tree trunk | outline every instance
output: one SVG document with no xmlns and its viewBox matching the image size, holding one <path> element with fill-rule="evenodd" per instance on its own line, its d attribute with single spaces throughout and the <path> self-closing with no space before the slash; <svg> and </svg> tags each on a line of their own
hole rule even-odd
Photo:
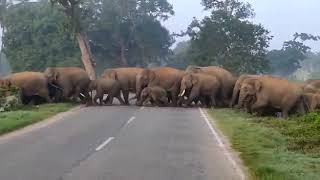
<svg viewBox="0 0 320 180">
<path fill-rule="evenodd" d="M 76 33 L 76 37 L 81 51 L 82 57 L 82 61 L 86 71 L 88 74 L 91 80 L 95 80 L 96 79 L 96 75 L 94 67 L 96 62 L 91 52 L 91 51 L 88 40 L 86 35 L 81 33 Z"/>
<path fill-rule="evenodd" d="M 126 47 L 123 39 L 120 39 L 119 43 L 120 47 L 120 60 L 121 66 L 125 67 L 129 65 L 128 64 L 126 57 Z"/>
</svg>

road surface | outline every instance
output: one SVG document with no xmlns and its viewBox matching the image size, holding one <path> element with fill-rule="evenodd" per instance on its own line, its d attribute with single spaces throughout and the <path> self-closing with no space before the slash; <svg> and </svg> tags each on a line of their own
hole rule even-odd
<svg viewBox="0 0 320 180">
<path fill-rule="evenodd" d="M 82 108 L 70 114 L 62 119 L 41 127 L 35 128 L 31 131 L 7 137 L 0 137 L 0 180 L 216 180 L 242 179 L 241 175 L 228 155 L 208 126 L 199 109 L 171 108 L 154 108 L 148 107 L 144 108 L 136 107 L 114 106 L 110 107 L 96 107 Z"/>
</svg>

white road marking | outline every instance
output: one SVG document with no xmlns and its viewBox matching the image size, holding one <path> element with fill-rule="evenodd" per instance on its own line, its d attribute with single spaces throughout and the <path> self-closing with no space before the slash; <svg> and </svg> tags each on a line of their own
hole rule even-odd
<svg viewBox="0 0 320 180">
<path fill-rule="evenodd" d="M 114 138 L 115 137 L 110 137 L 95 149 L 97 150 L 95 151 L 100 151 L 101 150 L 111 142 Z"/>
<path fill-rule="evenodd" d="M 245 178 L 245 176 L 242 170 L 238 165 L 231 155 L 216 131 L 213 127 L 204 111 L 200 108 L 199 109 L 201 114 L 203 118 L 206 122 L 213 136 L 214 136 L 218 143 L 218 146 L 223 149 L 223 151 L 228 160 L 230 161 L 242 180 L 246 179 Z"/>
<path fill-rule="evenodd" d="M 137 118 L 133 116 L 134 117 L 131 117 L 128 121 L 126 125 L 128 125 L 135 119 Z"/>
<path fill-rule="evenodd" d="M 143 106 L 139 109 L 142 110 L 146 107 Z"/>
</svg>

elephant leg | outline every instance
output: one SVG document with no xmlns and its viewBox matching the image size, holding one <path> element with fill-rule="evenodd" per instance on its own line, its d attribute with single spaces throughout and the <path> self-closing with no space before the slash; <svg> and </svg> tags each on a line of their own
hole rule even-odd
<svg viewBox="0 0 320 180">
<path fill-rule="evenodd" d="M 164 106 L 167 106 L 168 105 L 168 101 L 166 97 L 162 97 L 161 96 L 160 101 Z"/>
<path fill-rule="evenodd" d="M 104 95 L 103 93 L 100 97 L 99 95 L 99 105 L 102 106 L 104 102 L 103 100 L 104 96 Z"/>
<path fill-rule="evenodd" d="M 119 101 L 121 105 L 125 105 L 126 104 L 124 100 L 122 98 L 120 94 L 119 92 L 119 94 L 115 96 Z"/>
<path fill-rule="evenodd" d="M 106 102 L 106 105 L 110 105 L 109 106 L 113 104 L 113 99 L 114 99 L 113 95 L 109 94 L 105 102 Z"/>
<path fill-rule="evenodd" d="M 199 97 L 199 95 L 198 91 L 193 89 L 193 91 L 192 89 L 188 99 L 187 100 L 185 104 L 187 104 L 185 105 L 189 107 L 194 100 L 195 99 L 198 97 Z"/>
<path fill-rule="evenodd" d="M 216 100 L 215 95 L 213 95 L 209 98 L 211 99 L 211 104 L 210 102 L 211 106 L 216 107 L 216 102 L 215 98 Z"/>
<path fill-rule="evenodd" d="M 92 101 L 93 105 L 97 105 L 97 101 L 99 98 L 97 94 L 93 97 Z"/>
<path fill-rule="evenodd" d="M 74 92 L 72 96 L 73 101 L 77 101 L 80 95 L 81 91 L 80 87 L 76 87 Z"/>
<path fill-rule="evenodd" d="M 144 104 L 150 102 L 152 106 L 156 106 L 155 105 L 156 102 L 153 100 L 155 99 L 152 99 L 149 95 L 142 103 L 143 106 Z"/>
<path fill-rule="evenodd" d="M 44 90 L 43 90 L 39 92 L 39 96 L 45 99 L 47 103 L 52 103 L 53 102 L 49 95 L 49 93 L 47 89 L 46 89 Z"/>
<path fill-rule="evenodd" d="M 173 89 L 175 90 L 172 90 L 170 94 L 171 94 L 172 102 L 172 104 L 175 108 L 178 104 L 178 97 L 179 91 L 177 89 Z"/>
<path fill-rule="evenodd" d="M 122 90 L 124 101 L 126 105 L 129 105 L 129 91 L 127 90 Z"/>
</svg>

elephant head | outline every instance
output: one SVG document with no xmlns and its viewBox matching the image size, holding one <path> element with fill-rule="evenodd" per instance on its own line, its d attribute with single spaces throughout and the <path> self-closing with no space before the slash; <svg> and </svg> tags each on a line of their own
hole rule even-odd
<svg viewBox="0 0 320 180">
<path fill-rule="evenodd" d="M 136 76 L 136 91 L 137 97 L 140 97 L 141 91 L 146 87 L 150 84 L 148 83 L 154 82 L 156 78 L 156 76 L 155 72 L 149 69 L 145 69 L 147 70 L 144 70 Z"/>
<path fill-rule="evenodd" d="M 12 84 L 10 80 L 6 79 L 0 79 L 0 87 L 6 88 L 10 88 Z"/>
<path fill-rule="evenodd" d="M 262 82 L 255 78 L 247 78 L 249 79 L 245 79 L 242 84 L 240 89 L 239 102 L 239 106 L 241 107 L 245 104 L 243 103 L 249 99 L 247 98 L 251 99 L 253 97 L 254 97 L 261 91 L 262 87 Z"/>
<path fill-rule="evenodd" d="M 55 70 L 54 68 L 47 68 L 44 72 L 45 77 L 47 78 L 49 83 L 54 83 L 56 82 L 58 78 L 58 74 Z"/>
<path fill-rule="evenodd" d="M 88 91 L 91 92 L 97 89 L 98 85 L 98 81 L 96 80 L 91 80 L 89 86 L 88 87 Z"/>
<path fill-rule="evenodd" d="M 148 87 L 147 87 L 143 89 L 141 93 L 139 101 L 137 101 L 137 105 L 139 106 L 143 105 L 143 102 L 147 100 L 146 99 L 150 96 L 151 92 L 151 89 Z"/>
<path fill-rule="evenodd" d="M 186 74 L 183 78 L 182 77 L 180 88 L 180 92 L 179 96 L 181 97 L 185 95 L 186 91 L 190 90 L 193 86 L 197 84 L 199 80 L 198 79 L 198 78 L 191 73 Z"/>
</svg>

